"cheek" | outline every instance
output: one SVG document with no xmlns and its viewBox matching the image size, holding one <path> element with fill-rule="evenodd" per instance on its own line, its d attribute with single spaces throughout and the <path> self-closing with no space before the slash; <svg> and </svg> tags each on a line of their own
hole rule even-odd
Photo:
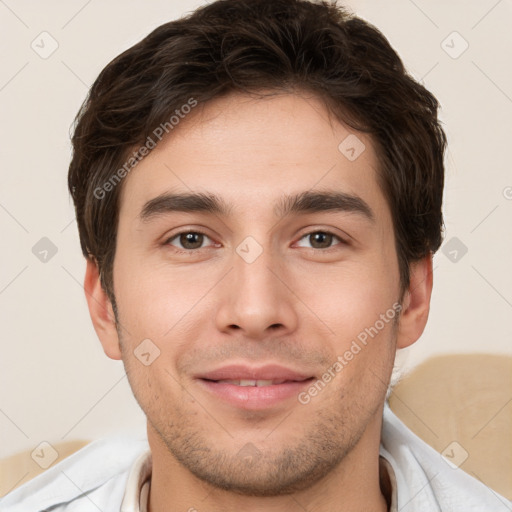
<svg viewBox="0 0 512 512">
<path fill-rule="evenodd" d="M 395 316 L 395 302 L 398 298 L 398 271 L 387 271 L 376 263 L 358 263 L 352 262 L 350 265 L 312 270 L 310 270 L 295 281 L 302 284 L 296 286 L 294 290 L 304 303 L 316 316 L 318 325 L 328 326 L 331 336 L 342 341 L 355 336 L 366 328 L 373 326 L 386 312 L 391 318 Z"/>
<path fill-rule="evenodd" d="M 206 274 L 177 268 L 171 269 L 167 266 L 158 264 L 150 266 L 135 262 L 128 265 L 120 260 L 116 270 L 116 297 L 118 301 L 119 312 L 131 337 L 154 339 L 157 343 L 162 339 L 176 336 L 186 325 L 189 317 L 197 316 L 201 309 L 201 299 L 212 286 L 214 279 L 212 273 Z"/>
<path fill-rule="evenodd" d="M 308 315 L 312 320 L 306 328 L 311 330 L 313 336 L 328 348 L 331 365 L 326 371 L 336 375 L 327 395 L 337 403 L 342 395 L 363 403 L 369 396 L 380 398 L 385 394 L 394 359 L 395 348 L 394 337 L 394 323 L 401 307 L 396 301 L 398 293 L 395 274 L 383 272 L 378 266 L 358 264 L 340 271 L 333 270 L 315 275 L 310 274 L 299 292 L 304 301 L 316 314 L 318 318 Z M 330 375 L 324 375 L 328 380 Z"/>
</svg>

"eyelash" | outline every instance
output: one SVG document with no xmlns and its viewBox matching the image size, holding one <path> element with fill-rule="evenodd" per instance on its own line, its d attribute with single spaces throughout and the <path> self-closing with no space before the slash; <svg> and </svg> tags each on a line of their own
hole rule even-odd
<svg viewBox="0 0 512 512">
<path fill-rule="evenodd" d="M 320 233 L 327 235 L 331 235 L 341 243 L 324 249 L 309 248 L 316 251 L 328 252 L 336 247 L 336 245 L 348 245 L 348 242 L 332 232 L 327 230 L 315 230 L 304 234 L 300 237 L 299 241 L 313 234 Z M 178 238 L 184 234 L 190 234 L 190 233 L 202 235 L 207 238 L 211 238 L 207 234 L 201 231 L 197 230 L 185 230 L 175 234 L 171 237 L 167 239 L 164 245 L 171 245 L 170 242 Z M 172 246 L 175 251 L 182 254 L 192 254 L 200 250 L 208 248 L 206 247 L 202 247 L 195 249 L 180 249 L 174 246 Z"/>
</svg>

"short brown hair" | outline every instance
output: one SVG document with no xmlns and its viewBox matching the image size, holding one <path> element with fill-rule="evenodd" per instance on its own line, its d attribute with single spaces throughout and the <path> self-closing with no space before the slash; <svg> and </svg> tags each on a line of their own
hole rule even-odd
<svg viewBox="0 0 512 512">
<path fill-rule="evenodd" d="M 313 2 L 306 0 L 218 0 L 197 10 L 188 16 L 162 25 L 110 62 L 98 76 L 76 118 L 73 138 L 73 156 L 69 167 L 68 186 L 74 201 L 83 255 L 97 262 L 103 286 L 114 306 L 113 275 L 121 184 L 112 187 L 99 198 L 97 192 L 129 158 L 133 149 L 144 143 L 156 127 L 166 123 L 174 111 L 193 99 L 200 103 L 234 92 L 258 93 L 263 90 L 280 92 L 307 91 L 316 94 L 336 117 L 354 129 L 369 133 L 379 156 L 378 179 L 392 214 L 402 290 L 409 286 L 409 264 L 435 252 L 442 242 L 443 219 L 441 210 L 444 178 L 443 164 L 446 138 L 437 117 L 438 103 L 435 97 L 407 73 L 399 57 L 378 29 L 331 2 Z"/>
</svg>

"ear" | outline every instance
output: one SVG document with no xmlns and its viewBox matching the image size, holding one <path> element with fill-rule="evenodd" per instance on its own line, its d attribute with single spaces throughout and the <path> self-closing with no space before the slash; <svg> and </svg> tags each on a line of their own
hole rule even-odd
<svg viewBox="0 0 512 512">
<path fill-rule="evenodd" d="M 418 261 L 410 264 L 410 284 L 404 295 L 397 339 L 397 348 L 405 348 L 413 344 L 420 337 L 423 332 L 428 319 L 433 282 L 432 263 L 432 254 L 429 255 Z"/>
<path fill-rule="evenodd" d="M 113 309 L 110 300 L 101 285 L 99 271 L 96 263 L 92 258 L 88 258 L 84 283 L 84 289 L 88 307 L 95 331 L 103 347 L 105 354 L 112 359 L 118 360 L 122 358 Z"/>
</svg>

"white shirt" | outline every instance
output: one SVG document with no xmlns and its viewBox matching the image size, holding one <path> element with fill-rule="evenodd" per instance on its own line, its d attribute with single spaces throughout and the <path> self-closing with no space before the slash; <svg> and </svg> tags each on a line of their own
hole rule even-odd
<svg viewBox="0 0 512 512">
<path fill-rule="evenodd" d="M 99 509 L 103 512 L 146 512 L 151 473 L 151 455 L 146 438 L 114 437 L 93 442 L 7 495 L 0 500 L 0 512 L 41 512 L 49 508 L 54 512 L 87 512 Z M 433 449 L 411 432 L 392 412 L 386 404 L 384 411 L 380 454 L 389 475 L 392 487 L 391 512 L 511 512 L 512 502 L 499 495 L 460 469 L 452 467 Z"/>
</svg>

